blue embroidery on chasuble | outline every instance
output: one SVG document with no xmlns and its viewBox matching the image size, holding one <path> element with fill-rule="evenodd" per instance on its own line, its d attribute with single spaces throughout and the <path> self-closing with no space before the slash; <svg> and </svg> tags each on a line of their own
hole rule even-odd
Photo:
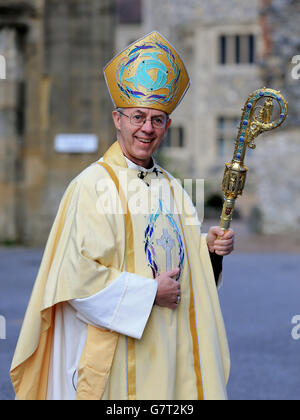
<svg viewBox="0 0 300 420">
<path fill-rule="evenodd" d="M 150 215 L 144 236 L 144 248 L 145 254 L 148 264 L 152 271 L 153 278 L 155 278 L 164 271 L 168 271 L 177 267 L 181 268 L 177 276 L 176 280 L 179 280 L 182 270 L 185 256 L 184 247 L 180 230 L 171 212 L 164 208 L 161 200 L 159 200 L 159 205 L 156 211 Z M 161 235 L 156 228 L 156 221 L 163 216 L 168 220 L 168 227 L 163 227 Z M 158 259 L 158 255 L 162 253 L 165 257 L 165 269 L 159 266 Z M 176 253 L 175 258 L 174 257 L 174 252 Z M 158 236 L 156 237 L 155 232 Z"/>
</svg>

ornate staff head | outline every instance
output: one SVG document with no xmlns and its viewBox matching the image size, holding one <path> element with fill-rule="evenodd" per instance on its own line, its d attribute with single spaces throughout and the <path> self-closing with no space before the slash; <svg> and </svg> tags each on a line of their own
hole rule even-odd
<svg viewBox="0 0 300 420">
<path fill-rule="evenodd" d="M 244 166 L 245 153 L 248 147 L 254 149 L 256 148 L 255 139 L 260 134 L 278 127 L 283 123 L 287 116 L 287 103 L 279 91 L 267 88 L 263 88 L 252 93 L 248 98 L 244 106 L 235 147 L 232 161 L 225 164 L 225 171 L 222 186 L 225 198 L 221 219 L 220 227 L 225 230 L 229 229 L 236 198 L 243 193 L 248 168 Z M 277 103 L 277 115 L 273 121 L 274 107 Z"/>
</svg>

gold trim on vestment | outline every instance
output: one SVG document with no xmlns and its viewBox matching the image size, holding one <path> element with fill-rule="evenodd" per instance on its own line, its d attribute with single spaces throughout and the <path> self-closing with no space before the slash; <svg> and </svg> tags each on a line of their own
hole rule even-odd
<svg viewBox="0 0 300 420">
<path fill-rule="evenodd" d="M 121 201 L 124 213 L 126 242 L 126 271 L 133 273 L 135 272 L 135 268 L 134 241 L 132 221 L 127 201 L 124 193 L 120 185 L 119 180 L 112 168 L 106 162 L 99 162 L 99 164 L 105 168 L 114 182 Z M 135 341 L 132 337 L 127 337 L 127 371 L 128 393 L 128 400 L 136 400 L 136 368 L 135 345 Z M 112 146 L 104 156 L 104 159 L 111 160 L 111 156 L 116 164 L 123 166 L 126 162 L 123 156 L 124 162 L 121 161 L 118 157 L 118 152 L 120 153 L 121 149 L 118 143 Z"/>
<path fill-rule="evenodd" d="M 194 368 L 196 377 L 197 389 L 198 400 L 204 400 L 203 387 L 201 368 L 198 337 L 197 331 L 196 318 L 194 299 L 193 286 L 191 274 L 191 268 L 189 260 L 188 253 L 187 256 L 187 261 L 189 273 L 190 297 L 189 319 L 193 345 L 193 350 Z M 162 170 L 164 176 L 168 180 L 173 199 L 178 209 L 176 201 L 175 194 L 168 175 Z M 187 253 L 187 245 L 185 235 L 181 218 L 178 212 L 178 217 L 180 222 L 182 234 L 183 235 L 186 252 Z"/>
<path fill-rule="evenodd" d="M 20 336 L 17 346 L 11 368 L 10 374 L 11 380 L 15 390 L 17 400 L 46 400 L 47 395 L 48 379 L 54 331 L 55 310 L 52 306 L 45 309 L 40 313 L 40 317 L 36 323 L 34 328 L 40 328 L 39 342 L 32 346 L 31 354 L 24 356 L 22 361 L 19 360 L 24 349 L 20 344 Z M 48 242 L 53 242 L 52 249 L 48 264 L 45 268 L 46 275 L 42 279 L 42 285 L 45 287 L 46 282 L 60 237 L 62 233 L 67 213 L 68 206 L 71 195 L 69 192 L 65 205 L 61 211 L 61 216 L 55 237 L 49 237 Z M 28 350 L 28 346 L 25 348 Z"/>
</svg>

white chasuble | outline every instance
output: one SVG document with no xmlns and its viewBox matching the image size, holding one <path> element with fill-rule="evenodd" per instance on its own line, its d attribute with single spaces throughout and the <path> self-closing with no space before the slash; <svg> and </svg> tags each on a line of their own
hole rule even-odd
<svg viewBox="0 0 300 420">
<path fill-rule="evenodd" d="M 201 233 L 190 200 L 182 192 L 181 187 L 156 165 L 154 170 L 145 171 L 141 178 L 139 169 L 127 163 L 117 142 L 105 155 L 103 161 L 90 166 L 72 182 L 66 194 L 51 235 L 29 307 L 13 363 L 11 375 L 19 399 L 164 399 L 169 400 L 226 399 L 226 385 L 229 373 L 229 352 L 212 268 L 205 238 Z M 157 286 L 156 276 L 177 266 L 180 270 L 177 280 L 181 286 L 181 300 L 176 310 L 160 307 L 154 304 Z M 30 337 L 29 324 L 30 319 L 45 332 L 38 337 Z M 41 392 L 32 384 L 35 380 L 45 383 Z M 37 369 L 47 360 L 47 372 Z M 30 374 L 27 370 L 30 365 L 34 367 Z M 38 302 L 41 311 L 36 310 Z"/>
</svg>

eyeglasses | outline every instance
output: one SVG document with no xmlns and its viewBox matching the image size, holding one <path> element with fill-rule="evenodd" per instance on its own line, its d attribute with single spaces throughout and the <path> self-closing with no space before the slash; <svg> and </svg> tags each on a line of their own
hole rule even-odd
<svg viewBox="0 0 300 420">
<path fill-rule="evenodd" d="M 118 111 L 121 115 L 125 116 L 130 119 L 130 123 L 135 126 L 142 127 L 145 123 L 147 120 L 151 121 L 152 127 L 155 128 L 161 129 L 165 128 L 169 117 L 161 115 L 152 117 L 150 118 L 152 119 L 148 119 L 142 114 L 138 113 L 134 113 L 129 116 L 122 112 L 122 111 L 118 110 Z"/>
</svg>

